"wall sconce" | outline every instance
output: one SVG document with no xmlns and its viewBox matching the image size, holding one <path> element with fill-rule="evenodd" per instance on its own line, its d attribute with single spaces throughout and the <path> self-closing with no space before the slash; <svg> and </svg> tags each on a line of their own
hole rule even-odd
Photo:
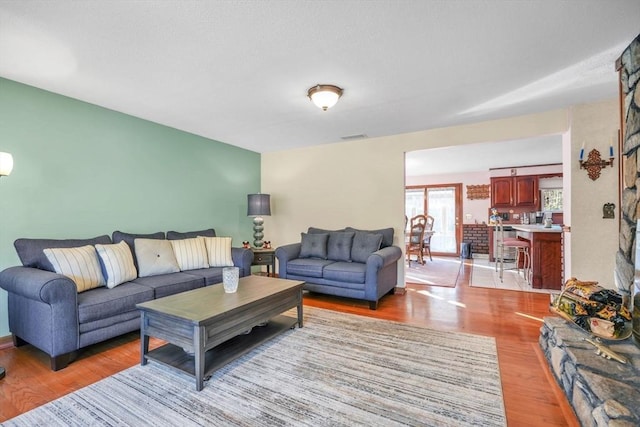
<svg viewBox="0 0 640 427">
<path fill-rule="evenodd" d="M 597 149 L 593 149 L 589 152 L 586 162 L 584 159 L 584 149 L 585 145 L 583 141 L 579 156 L 580 169 L 586 169 L 590 179 L 594 181 L 600 177 L 600 173 L 602 169 L 608 166 L 613 167 L 614 156 L 613 141 L 610 145 L 609 150 L 609 160 L 603 160 L 600 153 Z"/>
<path fill-rule="evenodd" d="M 0 177 L 5 176 L 7 176 L 11 174 L 13 167 L 13 158 L 11 154 L 9 153 L 4 152 L 0 152 Z"/>
<path fill-rule="evenodd" d="M 270 194 L 248 194 L 248 203 L 247 216 L 254 216 L 253 225 L 254 235 L 254 241 L 253 243 L 256 248 L 261 248 L 264 244 L 263 240 L 264 235 L 263 232 L 264 228 L 263 225 L 264 221 L 262 216 L 271 216 L 270 203 Z"/>
</svg>

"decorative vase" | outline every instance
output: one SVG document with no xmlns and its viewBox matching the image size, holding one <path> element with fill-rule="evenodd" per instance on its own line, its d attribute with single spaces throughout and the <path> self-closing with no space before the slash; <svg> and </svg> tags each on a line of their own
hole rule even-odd
<svg viewBox="0 0 640 427">
<path fill-rule="evenodd" d="M 233 293 L 237 291 L 239 279 L 239 267 L 223 267 L 223 286 L 226 293 Z"/>
</svg>

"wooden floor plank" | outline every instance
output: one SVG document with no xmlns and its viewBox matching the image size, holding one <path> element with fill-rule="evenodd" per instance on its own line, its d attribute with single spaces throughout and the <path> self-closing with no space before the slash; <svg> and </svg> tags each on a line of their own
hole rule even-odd
<svg viewBox="0 0 640 427">
<path fill-rule="evenodd" d="M 534 319 L 549 316 L 549 295 L 541 294 L 468 287 L 471 265 L 468 260 L 455 288 L 421 285 L 408 285 L 405 295 L 389 295 L 382 298 L 377 310 L 370 310 L 366 302 L 311 293 L 304 295 L 304 305 L 435 328 L 440 330 L 478 334 L 496 338 L 507 420 L 510 426 L 579 426 L 566 399 L 552 377 L 537 344 L 541 322 Z M 30 346 L 0 350 L 0 365 L 7 369 L 7 377 L 0 381 L 0 422 L 97 381 L 139 363 L 139 333 L 132 333 L 82 350 L 77 359 L 66 368 L 56 372 L 51 371 L 48 358 L 41 352 Z M 151 349 L 161 344 L 159 340 L 151 339 Z M 433 263 L 433 268 L 438 268 L 437 263 Z"/>
</svg>

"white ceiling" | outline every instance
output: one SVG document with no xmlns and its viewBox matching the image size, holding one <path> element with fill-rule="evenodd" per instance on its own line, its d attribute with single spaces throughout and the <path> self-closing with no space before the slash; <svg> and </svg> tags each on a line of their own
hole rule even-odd
<svg viewBox="0 0 640 427">
<path fill-rule="evenodd" d="M 160 0 L 150 1 L 0 0 L 0 76 L 254 151 L 266 152 L 342 141 L 342 137 L 362 134 L 376 137 L 542 111 L 617 96 L 614 61 L 639 32 L 640 0 L 525 1 L 497 0 L 379 0 L 305 1 L 301 0 L 225 1 Z M 335 107 L 324 113 L 306 99 L 306 90 L 317 83 L 340 85 L 345 94 Z"/>
<path fill-rule="evenodd" d="M 472 144 L 461 146 L 437 148 L 410 152 L 406 154 L 405 163 L 405 176 L 439 175 L 444 174 L 478 172 L 486 172 L 490 169 L 495 168 L 557 164 L 563 162 L 562 153 L 562 135 L 550 135 L 529 139 Z"/>
</svg>

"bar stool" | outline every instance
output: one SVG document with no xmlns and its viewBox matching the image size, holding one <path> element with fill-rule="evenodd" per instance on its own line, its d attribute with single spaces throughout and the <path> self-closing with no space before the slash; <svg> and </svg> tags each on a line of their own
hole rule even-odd
<svg viewBox="0 0 640 427">
<path fill-rule="evenodd" d="M 516 257 L 515 261 L 517 274 L 520 274 L 520 265 L 522 259 L 523 272 L 526 283 L 530 285 L 530 274 L 531 262 L 528 242 L 514 238 L 504 238 L 504 232 L 502 220 L 498 218 L 498 222 L 496 226 L 497 236 L 497 248 L 495 269 L 498 271 L 498 264 L 500 264 L 499 271 L 499 276 L 502 283 L 503 280 L 505 252 L 509 249 L 515 249 L 516 253 Z"/>
</svg>

